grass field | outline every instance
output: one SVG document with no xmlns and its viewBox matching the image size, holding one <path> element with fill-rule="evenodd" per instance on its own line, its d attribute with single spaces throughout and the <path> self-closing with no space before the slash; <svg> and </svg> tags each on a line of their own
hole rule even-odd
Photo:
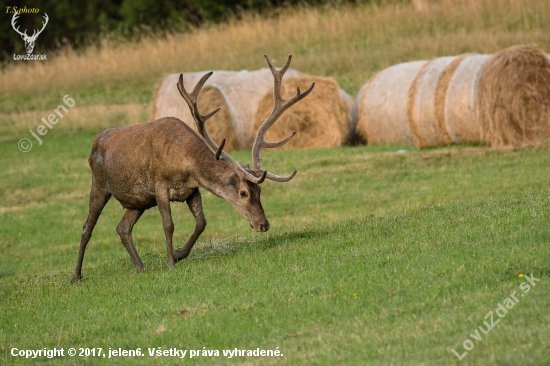
<svg viewBox="0 0 550 366">
<path fill-rule="evenodd" d="M 93 139 L 104 128 L 148 121 L 153 90 L 162 75 L 182 70 L 260 68 L 265 52 L 282 61 L 285 54 L 294 53 L 293 67 L 305 72 L 334 77 L 348 92 L 355 93 L 372 74 L 393 63 L 466 52 L 488 53 L 516 44 L 536 44 L 549 51 L 550 3 L 512 0 L 430 2 L 421 12 L 409 4 L 286 10 L 264 21 L 256 16 L 133 44 L 105 42 L 105 48 L 48 55 L 49 62 L 9 66 L 0 71 L 0 333 L 0 364 L 173 364 L 392 365 L 545 365 L 550 363 L 550 249 L 547 244 L 550 237 L 550 143 L 520 150 L 457 146 L 418 151 L 408 146 L 367 146 L 265 153 L 265 168 L 284 175 L 298 168 L 298 176 L 289 183 L 264 182 L 261 199 L 272 228 L 267 233 L 257 234 L 228 203 L 202 191 L 208 227 L 189 257 L 168 271 L 163 229 L 157 208 L 147 211 L 134 228 L 134 241 L 148 271 L 138 275 L 115 230 L 124 210 L 113 198 L 99 219 L 85 256 L 82 281 L 74 286 L 69 283 L 76 262 L 80 235 L 87 212 L 91 176 L 87 161 Z M 27 359 L 10 355 L 13 350 L 52 348 L 90 348 L 140 350 L 145 356 L 107 358 L 90 356 Z M 29 133 L 61 103 L 67 93 L 77 102 L 38 144 Z M 183 245 L 195 224 L 185 204 L 172 203 L 176 245 Z M 284 355 L 279 357 L 223 356 L 222 350 L 276 350 Z M 149 356 L 149 348 L 188 350 L 186 359 Z M 501 319 L 496 311 L 514 292 L 518 300 Z M 17 149 L 18 140 L 25 137 L 35 141 L 31 151 L 24 153 Z M 486 315 L 490 312 L 501 321 L 486 335 Z M 189 356 L 191 350 L 220 350 L 220 356 Z M 250 152 L 231 153 L 241 163 L 250 163 Z M 525 293 L 531 275 L 540 280 Z"/>
<path fill-rule="evenodd" d="M 83 283 L 68 284 L 76 261 L 80 230 L 86 215 L 90 174 L 85 160 L 94 135 L 81 132 L 73 135 L 58 134 L 25 156 L 10 143 L 0 143 L 2 166 L 8 167 L 1 179 L 3 203 L 1 233 L 0 284 L 0 338 L 2 363 L 22 362 L 10 355 L 11 349 L 90 347 L 134 349 L 152 347 L 191 349 L 279 349 L 284 356 L 268 362 L 286 364 L 415 364 L 451 364 L 457 360 L 450 349 L 463 350 L 462 343 L 484 320 L 484 316 L 526 281 L 518 276 L 533 273 L 541 282 L 488 334 L 461 362 L 465 364 L 546 364 L 550 345 L 548 274 L 550 195 L 549 146 L 516 151 L 490 151 L 478 148 L 458 147 L 419 152 L 397 153 L 398 147 L 361 147 L 266 154 L 266 163 L 277 172 L 297 167 L 300 173 L 290 184 L 265 183 L 262 202 L 273 227 L 267 234 L 255 234 L 229 203 L 204 193 L 204 206 L 209 226 L 190 257 L 168 272 L 162 227 L 157 209 L 148 210 L 134 231 L 138 249 L 149 271 L 137 274 L 114 229 L 123 214 L 119 204 L 111 200 L 100 219 L 86 253 Z M 182 204 L 173 204 L 177 243 L 181 245 L 192 230 L 193 220 Z M 262 363 L 262 359 L 242 357 L 200 357 L 193 362 L 201 364 Z M 66 364 L 94 363 L 113 364 L 113 359 L 63 358 Z M 150 363 L 148 358 L 116 358 L 116 364 Z M 176 358 L 161 358 L 162 365 L 176 363 Z M 246 153 L 237 153 L 240 162 L 249 158 Z"/>
</svg>

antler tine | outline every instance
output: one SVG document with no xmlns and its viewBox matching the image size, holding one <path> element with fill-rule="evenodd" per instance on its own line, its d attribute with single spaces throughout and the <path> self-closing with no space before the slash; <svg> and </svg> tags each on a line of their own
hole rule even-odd
<svg viewBox="0 0 550 366">
<path fill-rule="evenodd" d="M 192 95 L 195 99 L 196 100 L 197 99 L 200 92 L 200 91 L 209 77 L 214 73 L 211 71 L 204 75 L 203 76 L 199 81 L 193 90 Z M 182 85 L 183 83 L 183 74 L 180 74 L 180 77 L 182 81 Z"/>
<path fill-rule="evenodd" d="M 202 76 L 202 77 L 195 87 L 191 93 L 187 92 L 184 86 L 183 81 L 183 74 L 180 74 L 179 80 L 177 85 L 181 95 L 186 100 L 189 105 L 191 112 L 193 112 L 192 107 L 193 101 L 196 101 L 199 93 L 202 88 L 207 80 L 214 72 L 209 72 Z"/>
<path fill-rule="evenodd" d="M 44 14 L 46 15 L 43 17 L 45 20 L 45 22 L 43 22 L 43 26 L 41 30 L 37 33 L 39 34 L 43 31 L 47 24 L 48 24 L 49 18 L 45 12 Z"/>
<path fill-rule="evenodd" d="M 285 138 L 277 142 L 270 142 L 266 140 L 265 135 L 267 131 L 278 119 L 286 110 L 307 96 L 314 89 L 315 81 L 303 94 L 298 87 L 294 96 L 288 99 L 284 99 L 281 94 L 281 87 L 282 79 L 290 64 L 293 55 L 289 55 L 286 64 L 280 70 L 276 70 L 268 56 L 264 55 L 266 62 L 272 73 L 274 80 L 274 89 L 273 93 L 274 99 L 274 104 L 272 112 L 262 124 L 258 130 L 252 149 L 253 169 L 256 173 L 263 171 L 262 164 L 261 151 L 265 148 L 272 148 L 279 147 L 287 143 L 295 135 L 295 131 Z M 292 174 L 282 177 L 267 172 L 266 178 L 278 182 L 285 182 L 290 180 L 297 174 L 296 169 Z"/>
<path fill-rule="evenodd" d="M 264 141 L 264 148 L 274 148 L 282 146 L 292 139 L 295 136 L 296 132 L 297 131 L 293 131 L 290 135 L 279 141 L 275 142 Z"/>
<path fill-rule="evenodd" d="M 213 72 L 209 72 L 202 77 L 191 93 L 188 93 L 183 83 L 183 74 L 181 74 L 177 85 L 180 94 L 186 101 L 197 126 L 198 131 L 203 137 L 207 143 L 207 146 L 216 154 L 218 147 L 208 133 L 205 127 L 205 122 L 221 109 L 219 108 L 203 116 L 199 113 L 197 102 L 200 91 L 209 77 L 213 74 Z"/>
<path fill-rule="evenodd" d="M 12 19 L 11 23 L 13 28 L 16 32 L 22 36 L 24 35 L 24 36 L 28 37 L 28 35 L 26 33 L 27 30 L 26 29 L 24 33 L 19 30 L 19 26 L 18 25 L 16 29 L 16 21 L 19 17 L 20 16 L 19 11 L 17 11 L 12 18 Z"/>
<path fill-rule="evenodd" d="M 287 182 L 294 178 L 294 177 L 297 173 L 297 170 L 293 170 L 295 171 L 291 174 L 287 176 L 279 176 L 274 174 L 268 173 L 267 174 L 266 178 L 273 181 L 280 182 Z"/>
<path fill-rule="evenodd" d="M 195 115 L 197 115 L 202 123 L 202 127 L 204 127 L 204 123 L 214 115 L 222 108 L 220 107 L 219 107 L 214 110 L 206 115 L 204 115 L 200 114 L 196 100 L 193 103 L 193 110 Z"/>
<path fill-rule="evenodd" d="M 274 77 L 275 81 L 275 88 L 279 91 L 280 91 L 281 81 L 282 83 L 282 78 L 287 70 L 291 62 L 292 56 L 293 55 L 289 55 L 286 63 L 280 70 L 276 70 L 271 61 L 266 54 L 264 57 Z M 280 98 L 280 94 L 279 92 L 279 96 Z M 282 100 L 282 96 L 280 99 Z"/>
<path fill-rule="evenodd" d="M 204 116 L 199 112 L 197 100 L 201 90 L 207 80 L 214 72 L 209 72 L 202 77 L 190 94 L 186 90 L 183 83 L 183 74 L 180 74 L 179 80 L 177 86 L 181 96 L 186 100 L 196 124 L 198 130 L 209 149 L 214 153 L 217 160 L 222 160 L 238 175 L 245 178 L 249 181 L 260 184 L 265 178 L 265 174 L 259 177 L 257 177 L 247 171 L 240 165 L 233 158 L 223 151 L 223 148 L 226 140 L 224 139 L 219 147 L 209 134 L 204 123 L 221 109 L 218 108 Z"/>
</svg>

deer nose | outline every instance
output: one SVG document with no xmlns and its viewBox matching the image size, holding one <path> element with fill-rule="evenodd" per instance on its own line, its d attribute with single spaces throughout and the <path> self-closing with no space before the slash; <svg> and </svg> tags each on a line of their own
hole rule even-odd
<svg viewBox="0 0 550 366">
<path fill-rule="evenodd" d="M 270 226 L 268 222 L 265 222 L 267 223 L 260 224 L 256 226 L 256 227 L 251 224 L 250 223 L 251 228 L 255 229 L 258 232 L 265 232 L 269 230 Z"/>
</svg>

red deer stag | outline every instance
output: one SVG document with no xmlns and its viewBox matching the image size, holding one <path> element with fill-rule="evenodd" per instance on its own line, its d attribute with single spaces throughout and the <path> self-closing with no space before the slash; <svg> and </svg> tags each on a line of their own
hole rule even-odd
<svg viewBox="0 0 550 366">
<path fill-rule="evenodd" d="M 270 228 L 260 201 L 261 184 L 266 178 L 278 182 L 287 182 L 295 176 L 297 171 L 287 176 L 277 176 L 262 169 L 261 152 L 263 148 L 276 148 L 286 143 L 294 136 L 295 132 L 279 142 L 268 142 L 265 137 L 267 130 L 274 124 L 284 111 L 308 95 L 314 87 L 314 82 L 303 94 L 298 87 L 295 96 L 285 100 L 281 95 L 281 81 L 290 64 L 291 54 L 282 70 L 276 70 L 266 54 L 265 58 L 274 78 L 274 106 L 272 112 L 259 128 L 252 149 L 253 168 L 239 164 L 223 151 L 225 138 L 219 147 L 213 140 L 206 129 L 205 122 L 217 112 L 219 108 L 206 115 L 200 114 L 197 103 L 200 90 L 213 72 L 205 74 L 190 94 L 186 91 L 181 74 L 177 87 L 190 109 L 202 139 L 182 121 L 173 117 L 168 117 L 144 124 L 127 127 L 111 128 L 101 133 L 94 141 L 89 161 L 92 172 L 92 185 L 90 193 L 89 213 L 83 227 L 77 264 L 72 282 L 80 280 L 85 249 L 102 210 L 113 195 L 127 211 L 117 227 L 117 231 L 137 270 L 143 272 L 144 266 L 135 248 L 131 235 L 133 227 L 146 209 L 158 206 L 165 234 L 169 266 L 188 256 L 197 239 L 206 227 L 199 186 L 230 202 L 240 214 L 248 220 L 252 228 L 259 232 L 265 232 Z M 186 202 L 196 221 L 195 229 L 185 245 L 173 251 L 172 240 L 174 228 L 170 207 L 170 201 Z"/>
</svg>

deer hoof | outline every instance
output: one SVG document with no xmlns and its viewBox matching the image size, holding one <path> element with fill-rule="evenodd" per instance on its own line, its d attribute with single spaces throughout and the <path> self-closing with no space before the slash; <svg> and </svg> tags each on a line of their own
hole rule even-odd
<svg viewBox="0 0 550 366">
<path fill-rule="evenodd" d="M 71 283 L 74 284 L 80 281 L 83 278 L 80 275 L 74 274 L 71 280 Z"/>
</svg>

